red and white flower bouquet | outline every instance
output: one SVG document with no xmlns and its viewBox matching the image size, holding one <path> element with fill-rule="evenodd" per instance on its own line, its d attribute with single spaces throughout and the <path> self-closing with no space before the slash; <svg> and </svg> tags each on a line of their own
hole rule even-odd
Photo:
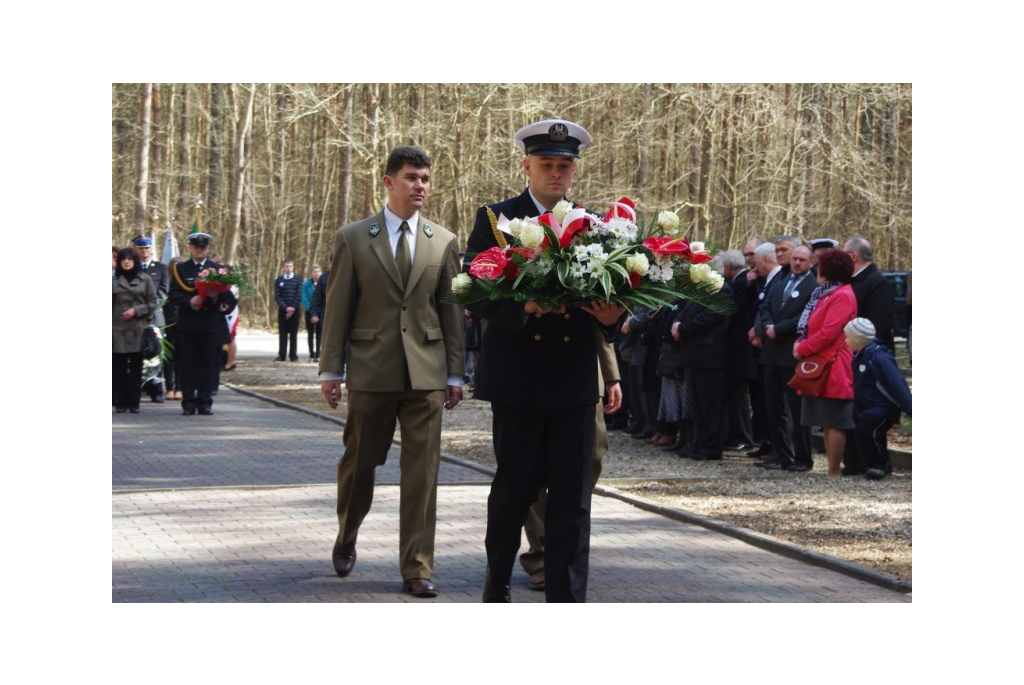
<svg viewBox="0 0 1024 685">
<path fill-rule="evenodd" d="M 492 218 L 492 226 L 498 245 L 474 256 L 467 272 L 453 279 L 451 300 L 463 305 L 484 300 L 512 299 L 518 302 L 534 301 L 553 308 L 598 300 L 621 304 L 630 310 L 636 307 L 656 308 L 679 299 L 693 300 L 716 311 L 730 312 L 732 299 L 721 293 L 723 277 L 707 265 L 714 257 L 675 235 L 680 219 L 673 212 L 663 212 L 644 230 L 637 222 L 634 202 L 623 197 L 601 218 L 563 200 L 552 211 L 533 218 L 507 220 L 504 216 Z"/>
</svg>

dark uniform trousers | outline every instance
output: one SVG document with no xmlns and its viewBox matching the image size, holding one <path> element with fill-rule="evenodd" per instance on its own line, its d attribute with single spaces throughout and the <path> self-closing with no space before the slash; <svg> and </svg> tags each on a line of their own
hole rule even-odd
<svg viewBox="0 0 1024 685">
<path fill-rule="evenodd" d="M 212 406 L 214 393 L 219 386 L 220 362 L 220 352 L 224 336 L 223 332 L 208 332 L 179 330 L 177 336 L 177 346 L 176 350 L 181 378 L 182 406 L 187 409 L 202 407 L 208 408 Z"/>
<path fill-rule="evenodd" d="M 593 491 L 592 464 L 594 450 L 595 418 L 594 404 L 542 410 L 492 402 L 495 452 L 498 467 L 488 500 L 488 519 L 485 545 L 493 579 L 498 584 L 509 584 L 521 541 L 522 527 L 541 487 L 547 484 L 549 493 L 545 518 L 545 539 L 546 599 L 550 602 L 585 602 L 589 564 L 591 495 Z"/>
</svg>

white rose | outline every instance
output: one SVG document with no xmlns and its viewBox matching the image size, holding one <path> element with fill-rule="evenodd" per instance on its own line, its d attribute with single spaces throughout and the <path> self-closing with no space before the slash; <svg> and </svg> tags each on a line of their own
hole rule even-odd
<svg viewBox="0 0 1024 685">
<path fill-rule="evenodd" d="M 638 254 L 630 255 L 626 258 L 626 265 L 627 271 L 636 273 L 642 276 L 649 270 L 650 264 L 648 259 L 645 254 L 639 253 Z"/>
<path fill-rule="evenodd" d="M 656 223 L 664 232 L 673 233 L 678 230 L 680 223 L 679 217 L 675 212 L 671 212 L 666 210 L 659 213 Z"/>
<path fill-rule="evenodd" d="M 710 277 L 709 281 L 712 285 L 712 289 L 716 292 L 720 291 L 724 283 L 724 276 L 716 271 L 712 270 L 710 272 Z"/>
<path fill-rule="evenodd" d="M 456 294 L 463 294 L 469 290 L 472 285 L 472 279 L 467 273 L 461 273 L 452 279 L 452 285 L 451 283 L 452 291 Z"/>
<path fill-rule="evenodd" d="M 540 225 L 524 222 L 518 236 L 519 241 L 523 246 L 532 248 L 539 247 L 543 242 L 545 235 L 543 229 Z"/>
<path fill-rule="evenodd" d="M 694 283 L 698 283 L 710 281 L 712 272 L 709 266 L 705 262 L 700 264 L 691 264 L 688 271 L 691 279 Z"/>
<path fill-rule="evenodd" d="M 560 226 L 566 214 L 573 208 L 572 203 L 562 200 L 557 203 L 553 209 L 552 212 Z"/>
<path fill-rule="evenodd" d="M 514 238 L 519 238 L 522 228 L 525 223 L 523 220 L 517 218 L 510 221 L 505 228 Z"/>
<path fill-rule="evenodd" d="M 706 252 L 705 243 L 700 241 L 695 242 L 691 242 L 689 245 L 691 252 L 695 254 L 702 253 Z"/>
</svg>

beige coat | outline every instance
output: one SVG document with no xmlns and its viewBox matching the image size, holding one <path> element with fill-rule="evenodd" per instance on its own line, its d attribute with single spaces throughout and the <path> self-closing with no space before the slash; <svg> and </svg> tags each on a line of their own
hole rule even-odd
<svg viewBox="0 0 1024 685">
<path fill-rule="evenodd" d="M 113 300 L 112 321 L 113 353 L 136 353 L 141 351 L 141 335 L 149 320 L 151 313 L 156 310 L 157 297 L 156 288 L 147 273 L 142 273 L 130 283 L 123 274 L 112 279 L 112 296 Z M 122 320 L 122 313 L 134 307 L 137 315 L 128 321 Z"/>
<path fill-rule="evenodd" d="M 344 343 L 351 345 L 346 377 L 349 390 L 400 393 L 405 390 L 405 371 L 407 367 L 412 390 L 444 390 L 448 376 L 463 376 L 465 358 L 463 309 L 457 305 L 440 303 L 450 290 L 452 278 L 460 272 L 457 237 L 446 229 L 420 216 L 416 249 L 408 286 L 403 288 L 389 240 L 384 217 L 383 211 L 373 217 L 342 227 L 336 237 L 334 258 L 328 283 L 321 358 L 319 372 L 342 373 Z"/>
</svg>

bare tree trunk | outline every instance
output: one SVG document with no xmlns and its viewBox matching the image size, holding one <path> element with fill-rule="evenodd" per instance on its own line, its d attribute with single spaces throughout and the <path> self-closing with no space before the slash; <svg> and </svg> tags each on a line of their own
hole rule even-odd
<svg viewBox="0 0 1024 685">
<path fill-rule="evenodd" d="M 643 112 L 640 124 L 640 154 L 639 167 L 636 179 L 636 185 L 638 192 L 638 202 L 645 206 L 648 195 L 648 186 L 650 182 L 650 156 L 653 109 L 652 86 L 649 82 L 642 85 L 643 97 Z"/>
<path fill-rule="evenodd" d="M 352 181 L 353 115 L 354 84 L 346 88 L 343 101 L 344 119 L 344 139 L 342 143 L 341 158 L 341 168 L 338 199 L 338 227 L 347 224 L 348 211 L 350 202 Z"/>
<path fill-rule="evenodd" d="M 310 272 L 309 267 L 316 258 L 312 248 L 313 222 L 314 218 L 313 212 L 316 183 L 316 155 L 318 132 L 318 114 L 314 112 L 311 117 L 310 128 L 307 187 L 305 214 L 305 230 L 303 251 L 306 273 Z"/>
<path fill-rule="evenodd" d="M 228 263 L 234 263 L 236 259 L 241 229 L 244 174 L 246 166 L 245 143 L 252 125 L 255 90 L 255 83 L 248 84 L 249 91 L 240 121 L 235 124 L 232 137 L 229 185 L 229 223 L 223 256 Z M 236 100 L 234 83 L 229 90 L 229 97 L 232 101 Z"/>
<path fill-rule="evenodd" d="M 369 216 L 375 213 L 379 199 L 379 175 L 375 168 L 378 158 L 379 114 L 380 84 L 367 84 L 364 88 L 366 113 L 366 122 L 365 126 L 367 146 L 369 151 L 366 175 L 369 182 L 369 191 L 364 195 L 363 216 Z"/>
<path fill-rule="evenodd" d="M 152 89 L 152 128 L 151 163 L 152 167 L 150 203 L 152 207 L 151 215 L 154 231 L 154 241 L 158 219 L 162 216 L 167 216 L 162 195 L 162 180 L 164 153 L 164 128 L 163 124 L 161 91 L 160 84 L 154 83 Z"/>
<path fill-rule="evenodd" d="M 152 83 L 142 83 L 141 88 L 140 127 L 138 164 L 137 176 L 134 228 L 138 236 L 145 232 L 145 219 L 147 203 L 148 176 L 149 166 L 149 151 L 151 120 L 152 92 Z"/>
</svg>

